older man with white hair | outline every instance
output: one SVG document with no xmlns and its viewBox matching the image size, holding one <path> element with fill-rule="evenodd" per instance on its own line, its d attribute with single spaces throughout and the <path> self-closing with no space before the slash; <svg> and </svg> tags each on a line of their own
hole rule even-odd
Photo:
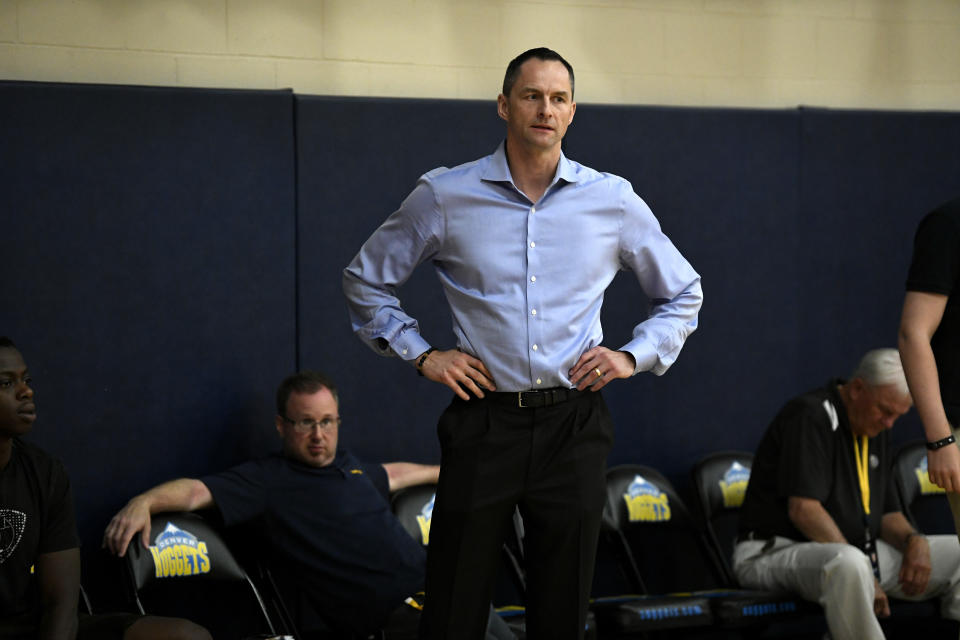
<svg viewBox="0 0 960 640">
<path fill-rule="evenodd" d="M 836 379 L 787 403 L 772 421 L 757 450 L 741 515 L 739 536 L 733 559 L 736 576 L 744 587 L 789 590 L 823 606 L 833 640 L 884 638 L 877 618 L 889 615 L 888 596 L 912 601 L 940 597 L 943 617 L 960 621 L 960 546 L 955 536 L 925 536 L 915 530 L 903 515 L 893 481 L 892 454 L 887 431 L 913 405 L 897 350 L 879 349 L 867 352 L 848 381 Z"/>
</svg>

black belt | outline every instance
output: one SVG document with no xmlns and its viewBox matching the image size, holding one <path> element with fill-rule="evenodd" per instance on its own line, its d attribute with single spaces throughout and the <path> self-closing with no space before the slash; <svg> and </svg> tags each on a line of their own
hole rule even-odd
<svg viewBox="0 0 960 640">
<path fill-rule="evenodd" d="M 766 535 L 754 530 L 753 530 L 738 534 L 736 541 L 737 543 L 749 541 L 765 541 L 775 536 Z"/>
<path fill-rule="evenodd" d="M 510 405 L 521 408 L 541 408 L 568 401 L 585 392 L 574 389 L 556 387 L 542 390 L 511 392 L 485 392 L 485 398 L 497 403 Z"/>
</svg>

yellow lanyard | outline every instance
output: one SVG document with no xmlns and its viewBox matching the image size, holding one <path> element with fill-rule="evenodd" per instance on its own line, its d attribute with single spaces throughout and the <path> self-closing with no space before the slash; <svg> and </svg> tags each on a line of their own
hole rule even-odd
<svg viewBox="0 0 960 640">
<path fill-rule="evenodd" d="M 862 455 L 858 445 L 856 436 L 853 437 L 856 463 L 858 477 L 864 510 L 866 516 L 870 514 L 869 463 L 868 447 L 869 443 L 868 436 L 861 436 L 862 446 Z"/>
</svg>

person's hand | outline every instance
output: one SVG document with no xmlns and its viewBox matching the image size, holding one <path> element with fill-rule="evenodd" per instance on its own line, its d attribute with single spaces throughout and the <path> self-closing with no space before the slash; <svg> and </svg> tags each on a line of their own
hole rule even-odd
<svg viewBox="0 0 960 640">
<path fill-rule="evenodd" d="M 148 501 L 141 496 L 136 496 L 112 518 L 105 531 L 102 546 L 121 558 L 125 554 L 132 537 L 139 532 L 142 546 L 146 549 L 149 545 L 151 517 Z"/>
<path fill-rule="evenodd" d="M 495 385 L 489 372 L 481 360 L 457 350 L 439 351 L 434 350 L 428 354 L 420 370 L 425 377 L 433 381 L 442 383 L 450 388 L 463 400 L 470 400 L 467 390 L 479 399 L 484 397 L 484 390 L 495 391 Z"/>
<path fill-rule="evenodd" d="M 874 611 L 877 618 L 885 618 L 890 616 L 890 609 L 888 600 L 886 594 L 880 585 L 879 581 L 875 577 Z"/>
<path fill-rule="evenodd" d="M 582 391 L 589 387 L 593 391 L 598 391 L 612 380 L 620 378 L 627 378 L 633 375 L 636 365 L 632 355 L 623 351 L 613 351 L 601 346 L 597 346 L 582 354 L 575 365 L 569 372 L 569 377 L 578 390 Z"/>
<path fill-rule="evenodd" d="M 947 492 L 960 493 L 960 449 L 955 445 L 951 444 L 935 450 L 927 452 L 929 480 L 942 488 Z"/>
<path fill-rule="evenodd" d="M 899 578 L 904 593 L 909 596 L 919 595 L 926 590 L 931 571 L 930 553 L 929 544 L 926 538 L 921 535 L 911 535 L 903 555 Z"/>
</svg>

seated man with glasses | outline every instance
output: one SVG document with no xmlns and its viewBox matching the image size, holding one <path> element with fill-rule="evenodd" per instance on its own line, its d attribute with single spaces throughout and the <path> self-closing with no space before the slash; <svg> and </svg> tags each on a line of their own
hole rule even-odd
<svg viewBox="0 0 960 640">
<path fill-rule="evenodd" d="M 109 522 L 103 544 L 121 557 L 137 533 L 144 547 L 148 546 L 151 514 L 166 511 L 188 511 L 216 507 L 227 526 L 251 525 L 269 563 L 290 588 L 285 598 L 301 634 L 309 639 L 314 631 L 366 634 L 383 625 L 392 614 L 405 614 L 407 598 L 424 589 L 425 554 L 419 543 L 407 533 L 391 512 L 387 493 L 407 486 L 437 481 L 439 467 L 409 463 L 365 464 L 338 446 L 339 413 L 337 390 L 332 380 L 320 373 L 306 371 L 287 377 L 278 388 L 275 424 L 283 446 L 280 453 L 199 479 L 178 479 L 159 485 L 134 498 Z"/>
</svg>

